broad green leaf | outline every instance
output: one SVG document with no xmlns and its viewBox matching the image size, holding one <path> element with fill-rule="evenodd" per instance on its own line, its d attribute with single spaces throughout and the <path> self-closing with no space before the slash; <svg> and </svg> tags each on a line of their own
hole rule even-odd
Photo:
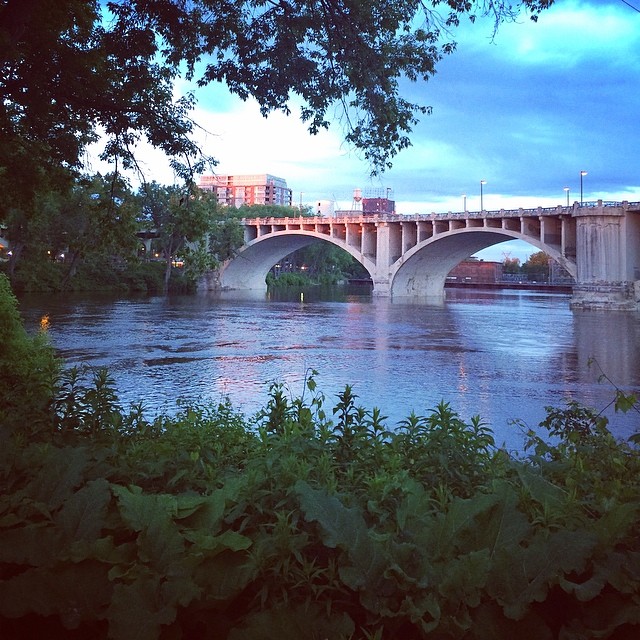
<svg viewBox="0 0 640 640">
<path fill-rule="evenodd" d="M 437 586 L 439 592 L 449 605 L 455 609 L 459 607 L 462 603 L 471 607 L 475 607 L 479 605 L 489 572 L 491 559 L 489 549 L 482 549 L 459 557 L 450 559 L 442 568 L 442 576 Z"/>
<path fill-rule="evenodd" d="M 637 524 L 640 507 L 637 503 L 625 503 L 615 505 L 601 516 L 595 523 L 594 528 L 600 539 L 603 544 L 614 546 L 617 542 L 631 534 L 631 528 Z"/>
<path fill-rule="evenodd" d="M 59 449 L 51 447 L 45 459 L 45 463 L 38 474 L 26 488 L 25 493 L 37 501 L 48 505 L 49 509 L 53 511 L 69 498 L 75 487 L 81 484 L 83 473 L 88 464 L 89 460 L 86 450 L 80 447 L 68 447 Z"/>
<path fill-rule="evenodd" d="M 444 516 L 439 516 L 434 523 L 433 528 L 425 529 L 423 538 L 424 542 L 430 549 L 430 554 L 434 559 L 449 557 L 457 552 L 455 550 L 469 551 L 479 546 L 477 541 L 478 535 L 482 535 L 477 519 L 483 514 L 489 519 L 493 510 L 500 501 L 500 497 L 494 494 L 481 494 L 469 499 L 454 499 L 449 506 L 448 510 Z"/>
<path fill-rule="evenodd" d="M 388 562 L 381 543 L 373 541 L 363 517 L 358 509 L 345 507 L 337 497 L 311 488 L 307 483 L 299 480 L 294 487 L 299 496 L 301 507 L 307 521 L 317 521 L 322 533 L 322 541 L 327 547 L 344 549 L 352 564 L 343 563 L 339 569 L 341 578 L 353 589 L 375 585 L 380 578 Z"/>
<path fill-rule="evenodd" d="M 306 482 L 300 481 L 295 484 L 295 490 L 299 497 L 301 506 L 307 521 L 317 521 L 322 531 L 324 544 L 331 548 L 340 546 L 352 550 L 359 548 L 359 546 L 368 542 L 368 530 L 362 514 L 358 509 L 345 507 L 336 496 L 330 495 L 322 491 L 314 490 Z"/>
<path fill-rule="evenodd" d="M 111 491 L 118 497 L 120 513 L 124 521 L 135 531 L 140 531 L 152 524 L 157 525 L 162 522 L 167 522 L 177 515 L 177 500 L 175 496 L 164 494 L 146 494 L 138 487 L 125 488 L 114 484 Z"/>
<path fill-rule="evenodd" d="M 185 541 L 172 521 L 162 521 L 158 520 L 153 522 L 139 534 L 137 542 L 139 559 L 143 562 L 148 563 L 158 571 L 166 575 L 170 574 L 175 571 L 182 572 L 182 567 L 187 559 L 185 552 Z"/>
<path fill-rule="evenodd" d="M 104 525 L 104 521 L 111 495 L 108 482 L 103 479 L 98 479 L 88 483 L 65 501 L 62 508 L 55 518 L 56 524 L 60 527 L 67 537 L 73 540 L 88 540 L 97 539 Z"/>
<path fill-rule="evenodd" d="M 516 469 L 521 482 L 533 499 L 541 504 L 557 508 L 562 507 L 565 503 L 567 499 L 567 495 L 566 491 L 555 485 L 528 466 L 522 465 L 517 465 Z"/>
<path fill-rule="evenodd" d="M 180 521 L 179 524 L 181 528 L 188 528 L 200 532 L 206 532 L 212 534 L 216 534 L 219 530 L 225 513 L 226 501 L 229 493 L 224 489 L 220 489 L 209 495 L 195 498 L 179 496 L 177 505 L 178 511 L 177 517 Z M 186 514 L 185 512 L 185 505 L 190 505 Z"/>
<path fill-rule="evenodd" d="M 139 557 L 142 562 L 148 563 L 161 573 L 169 574 L 173 571 L 183 572 L 182 566 L 186 560 L 185 551 L 185 542 L 172 518 L 177 514 L 177 500 L 174 496 L 163 494 L 145 494 L 136 486 L 132 490 L 113 485 L 112 489 L 119 499 L 119 507 L 123 520 L 134 530 L 140 532 L 137 541 Z"/>
<path fill-rule="evenodd" d="M 212 556 L 224 550 L 239 551 L 247 549 L 253 544 L 252 539 L 232 530 L 226 530 L 218 535 L 211 535 L 205 531 L 195 531 L 183 533 L 185 539 L 195 544 L 190 553 L 202 553 L 208 556 Z"/>
<path fill-rule="evenodd" d="M 506 617 L 517 620 L 523 617 L 532 603 L 544 601 L 550 588 L 558 583 L 563 575 L 582 572 L 597 543 L 597 537 L 592 533 L 582 530 L 575 531 L 562 530 L 552 533 L 541 531 L 524 547 L 507 547 L 496 551 L 487 584 L 487 593 L 503 605 Z"/>
<path fill-rule="evenodd" d="M 130 565 L 135 561 L 137 553 L 137 548 L 134 542 L 126 542 L 116 545 L 112 536 L 109 536 L 91 541 L 81 540 L 72 544 L 65 549 L 62 556 L 72 562 L 78 562 L 90 558 L 109 565 Z"/>
</svg>

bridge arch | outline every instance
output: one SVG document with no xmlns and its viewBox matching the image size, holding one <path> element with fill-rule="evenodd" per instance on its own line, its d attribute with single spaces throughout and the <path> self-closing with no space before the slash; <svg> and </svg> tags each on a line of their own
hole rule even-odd
<svg viewBox="0 0 640 640">
<path fill-rule="evenodd" d="M 249 242 L 241 248 L 237 256 L 223 266 L 220 273 L 220 286 L 224 289 L 255 290 L 266 290 L 266 277 L 270 269 L 279 261 L 292 252 L 318 242 L 328 242 L 342 249 L 348 253 L 364 267 L 373 278 L 375 270 L 375 262 L 355 250 L 340 239 L 304 230 L 286 230 L 271 233 L 257 238 Z"/>
<path fill-rule="evenodd" d="M 391 265 L 389 276 L 391 295 L 396 296 L 442 297 L 447 275 L 456 265 L 481 250 L 509 240 L 522 240 L 536 247 L 558 262 L 575 278 L 577 274 L 576 264 L 568 260 L 555 248 L 524 234 L 504 229 L 464 228 L 442 233 L 421 242 L 407 251 L 401 258 Z"/>
</svg>

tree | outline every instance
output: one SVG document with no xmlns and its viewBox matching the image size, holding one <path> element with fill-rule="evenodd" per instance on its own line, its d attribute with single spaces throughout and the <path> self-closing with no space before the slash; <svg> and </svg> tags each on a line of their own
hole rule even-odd
<svg viewBox="0 0 640 640">
<path fill-rule="evenodd" d="M 139 193 L 141 200 L 141 222 L 149 230 L 155 231 L 159 247 L 166 265 L 163 291 L 167 292 L 174 260 L 190 245 L 196 245 L 205 239 L 206 234 L 213 229 L 217 206 L 214 198 L 194 187 L 166 186 L 153 182 L 142 186 Z M 191 247 L 191 251 L 195 251 L 195 247 Z"/>
<path fill-rule="evenodd" d="M 547 281 L 549 277 L 549 268 L 550 258 L 546 253 L 539 251 L 529 256 L 526 262 L 522 265 L 522 269 L 527 275 L 529 280 Z"/>
<path fill-rule="evenodd" d="M 236 255 L 237 251 L 244 243 L 244 229 L 237 218 L 225 218 L 216 222 L 210 232 L 208 240 L 208 246 L 209 252 L 214 258 L 218 264 L 232 258 Z"/>
<path fill-rule="evenodd" d="M 124 259 L 134 255 L 136 248 L 136 220 L 137 204 L 127 182 L 121 176 L 114 174 L 103 176 L 99 174 L 81 178 L 61 204 L 57 228 L 50 233 L 55 252 L 65 251 L 65 263 L 68 267 L 63 283 L 65 285 L 72 279 L 81 263 L 88 260 L 116 260 L 120 257 Z"/>
<path fill-rule="evenodd" d="M 194 96 L 173 100 L 173 81 L 182 74 L 188 81 L 197 78 L 199 86 L 221 81 L 242 98 L 255 97 L 265 114 L 275 109 L 289 112 L 288 101 L 294 93 L 303 100 L 301 116 L 313 134 L 328 125 L 327 113 L 337 104 L 344 108 L 346 138 L 364 153 L 378 171 L 385 167 L 396 152 L 408 145 L 415 114 L 427 110 L 400 97 L 400 79 L 415 81 L 431 76 L 439 59 L 456 48 L 454 42 L 439 43 L 464 15 L 493 14 L 496 24 L 518 15 L 511 4 L 494 0 L 417 2 L 413 0 L 311 0 L 292 2 L 285 0 L 189 0 L 114 0 L 104 3 L 94 0 L 1 0 L 0 5 L 0 93 L 3 99 L 0 120 L 3 136 L 10 136 L 22 150 L 27 144 L 40 153 L 39 157 L 78 166 L 84 146 L 96 137 L 99 126 L 110 139 L 105 155 L 133 163 L 131 146 L 143 135 L 190 171 L 189 161 L 199 150 L 187 139 L 194 127 L 188 116 Z M 522 0 L 515 4 L 536 16 L 554 0 Z"/>
<path fill-rule="evenodd" d="M 506 256 L 503 262 L 503 273 L 510 274 L 514 274 L 519 273 L 521 269 L 520 260 L 519 258 L 513 258 Z"/>
<path fill-rule="evenodd" d="M 135 144 L 143 138 L 166 153 L 178 174 L 187 182 L 209 162 L 191 138 L 195 126 L 190 116 L 195 100 L 193 92 L 174 99 L 174 82 L 180 77 L 201 87 L 220 81 L 241 98 L 255 97 L 264 115 L 275 110 L 290 113 L 290 99 L 296 95 L 302 102 L 300 116 L 313 134 L 326 127 L 337 106 L 347 141 L 364 154 L 375 174 L 390 166 L 394 155 L 410 144 L 409 136 L 419 114 L 428 112 L 428 107 L 410 102 L 401 95 L 401 81 L 427 80 L 434 72 L 437 62 L 456 47 L 448 37 L 464 15 L 493 14 L 496 24 L 514 18 L 521 7 L 534 18 L 554 0 L 522 0 L 514 5 L 497 0 L 429 0 L 209 0 L 0 0 L 0 184 L 4 197 L 0 209 L 0 222 L 5 222 L 10 242 L 29 241 L 25 234 L 36 196 L 52 189 L 64 192 L 83 163 L 83 151 L 103 134 L 107 140 L 102 157 L 113 162 L 114 171 L 136 166 Z"/>
</svg>

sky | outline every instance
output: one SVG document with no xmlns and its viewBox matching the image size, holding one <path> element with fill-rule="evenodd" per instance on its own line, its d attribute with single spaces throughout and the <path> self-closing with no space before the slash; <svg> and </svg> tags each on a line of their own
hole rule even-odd
<svg viewBox="0 0 640 640">
<path fill-rule="evenodd" d="M 463 211 L 465 196 L 468 210 L 480 210 L 480 181 L 484 179 L 483 202 L 486 210 L 566 204 L 568 186 L 570 201 L 580 200 L 580 171 L 588 171 L 583 178 L 583 200 L 640 201 L 640 0 L 558 1 L 534 23 L 523 13 L 515 23 L 502 24 L 494 38 L 491 20 L 463 21 L 453 36 L 458 44 L 456 51 L 439 62 L 436 75 L 425 82 L 402 85 L 407 99 L 432 107 L 432 115 L 423 115 L 411 134 L 412 146 L 396 155 L 392 169 L 372 180 L 368 164 L 343 143 L 343 134 L 337 121 L 329 130 L 312 137 L 297 116 L 295 104 L 289 117 L 277 112 L 264 119 L 254 101 L 243 102 L 219 85 L 198 90 L 194 118 L 206 132 L 198 134 L 206 152 L 218 159 L 218 174 L 269 173 L 285 179 L 293 192 L 293 204 L 311 205 L 321 200 L 333 201 L 337 209 L 351 208 L 354 189 L 360 188 L 365 196 L 390 190 L 399 214 Z M 480 253 L 486 259 L 517 257 L 523 261 L 538 249 L 520 242 L 508 242 Z M 175 180 L 162 156 L 143 149 L 142 160 L 157 181 L 168 185 Z"/>
</svg>

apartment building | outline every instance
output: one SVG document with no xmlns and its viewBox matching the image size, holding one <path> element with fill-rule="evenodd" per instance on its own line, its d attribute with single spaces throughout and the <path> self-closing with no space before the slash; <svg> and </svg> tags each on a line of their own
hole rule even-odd
<svg viewBox="0 0 640 640">
<path fill-rule="evenodd" d="M 215 193 L 217 202 L 224 205 L 238 207 L 245 205 L 268 204 L 286 206 L 292 206 L 292 190 L 287 187 L 286 180 L 269 174 L 248 174 L 246 175 L 209 175 L 201 176 L 198 185 L 201 189 Z"/>
</svg>

